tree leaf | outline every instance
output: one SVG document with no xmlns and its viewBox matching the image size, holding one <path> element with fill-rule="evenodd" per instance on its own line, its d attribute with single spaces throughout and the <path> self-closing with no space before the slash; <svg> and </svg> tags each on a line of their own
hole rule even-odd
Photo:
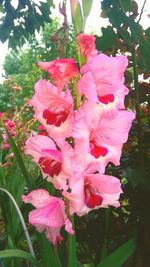
<svg viewBox="0 0 150 267">
<path fill-rule="evenodd" d="M 98 50 L 103 51 L 107 50 L 109 48 L 113 48 L 114 44 L 115 46 L 115 41 L 117 37 L 117 36 L 112 27 L 108 26 L 107 28 L 102 28 L 102 33 L 104 34 L 100 37 L 97 37 L 96 40 L 96 46 Z"/>
</svg>

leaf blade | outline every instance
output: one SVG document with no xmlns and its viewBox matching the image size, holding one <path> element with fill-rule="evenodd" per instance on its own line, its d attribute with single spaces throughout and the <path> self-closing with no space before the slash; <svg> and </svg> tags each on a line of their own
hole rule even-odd
<svg viewBox="0 0 150 267">
<path fill-rule="evenodd" d="M 98 267 L 121 267 L 126 261 L 133 253 L 134 252 L 136 247 L 136 243 L 134 238 L 131 238 L 117 249 L 109 255 L 102 260 L 97 266 Z"/>
<path fill-rule="evenodd" d="M 21 258 L 31 262 L 32 263 L 37 266 L 39 266 L 37 261 L 36 260 L 32 255 L 25 251 L 18 249 L 10 249 L 6 250 L 0 251 L 0 257 L 3 258 L 8 258 L 12 257 L 17 258 Z"/>
<path fill-rule="evenodd" d="M 16 144 L 7 128 L 5 126 L 6 134 L 7 132 L 9 142 L 12 149 L 14 153 L 17 160 L 17 162 L 21 170 L 25 180 L 28 186 L 31 187 L 31 183 L 30 178 L 27 171 L 24 163 L 20 152 Z"/>
</svg>

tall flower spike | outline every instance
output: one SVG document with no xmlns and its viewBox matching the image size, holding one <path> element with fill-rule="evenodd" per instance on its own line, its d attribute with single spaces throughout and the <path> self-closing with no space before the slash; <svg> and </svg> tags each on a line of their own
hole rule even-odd
<svg viewBox="0 0 150 267">
<path fill-rule="evenodd" d="M 52 196 L 44 189 L 34 190 L 22 198 L 25 203 L 30 203 L 36 208 L 29 213 L 29 221 L 40 232 L 44 231 L 49 241 L 56 245 L 63 239 L 60 232 L 63 225 L 68 233 L 73 234 L 72 224 L 67 217 L 66 210 L 71 214 L 75 213 L 80 216 L 84 215 L 93 209 L 106 208 L 110 206 L 119 207 L 119 198 L 122 191 L 120 181 L 115 177 L 104 174 L 106 165 L 110 162 L 115 165 L 119 165 L 123 145 L 127 140 L 128 134 L 133 120 L 136 115 L 132 112 L 126 111 L 124 105 L 124 99 L 128 91 L 124 83 L 124 75 L 128 62 L 125 56 L 110 57 L 101 53 L 99 54 L 95 47 L 95 37 L 84 34 L 80 34 L 77 38 L 80 53 L 80 65 L 85 64 L 80 68 L 81 76 L 74 91 L 77 91 L 75 101 L 81 99 L 77 106 L 77 110 L 74 111 L 74 102 L 68 86 L 69 81 L 74 78 L 79 76 L 77 67 L 75 63 L 74 59 L 57 59 L 50 62 L 39 62 L 40 68 L 48 72 L 55 85 L 45 80 L 41 79 L 35 84 L 35 93 L 29 103 L 34 109 L 35 113 L 35 117 L 41 124 L 39 131 L 47 130 L 38 135 L 32 136 L 27 140 L 25 148 L 25 153 L 30 154 L 41 169 L 43 176 L 47 177 L 47 181 L 52 183 L 57 190 L 61 190 L 61 195 L 64 199 Z M 81 13 L 79 1 L 71 1 L 72 9 L 73 14 Z M 83 24 L 82 18 L 76 24 L 76 30 L 78 30 L 78 26 Z M 74 82 L 69 84 L 74 87 Z M 81 96 L 85 96 L 83 102 Z"/>
</svg>

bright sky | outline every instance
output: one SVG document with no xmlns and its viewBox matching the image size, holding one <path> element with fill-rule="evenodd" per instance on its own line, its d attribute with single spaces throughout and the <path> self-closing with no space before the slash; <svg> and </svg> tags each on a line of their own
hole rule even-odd
<svg viewBox="0 0 150 267">
<path fill-rule="evenodd" d="M 100 34 L 100 31 L 101 27 L 106 27 L 108 23 L 108 21 L 109 20 L 100 18 L 100 0 L 94 0 L 93 3 L 92 9 L 89 17 L 88 18 L 85 31 L 87 32 L 85 33 L 95 33 Z M 6 55 L 8 51 L 8 44 L 7 42 L 3 44 L 1 42 L 0 45 L 0 83 L 2 80 L 3 69 L 2 65 L 4 61 Z M 146 15 L 150 14 L 150 0 L 147 0 L 144 10 L 143 17 L 142 15 L 141 23 L 145 29 L 149 27 L 150 27 L 150 18 Z M 60 15 L 58 9 L 58 5 L 60 1 L 61 0 L 53 0 L 54 4 L 56 5 L 56 9 L 54 11 L 53 9 L 53 14 L 52 16 L 53 18 L 60 17 Z M 136 0 L 136 1 L 138 4 L 140 10 L 142 6 L 144 1 L 145 0 Z M 18 2 L 18 0 L 11 0 L 12 4 L 13 2 L 14 7 L 17 6 Z M 69 6 L 70 0 L 67 0 L 68 10 L 68 17 L 69 15 L 69 10 L 70 10 Z M 39 0 L 34 0 L 34 2 L 39 2 Z M 47 0 L 41 0 L 44 2 Z"/>
</svg>

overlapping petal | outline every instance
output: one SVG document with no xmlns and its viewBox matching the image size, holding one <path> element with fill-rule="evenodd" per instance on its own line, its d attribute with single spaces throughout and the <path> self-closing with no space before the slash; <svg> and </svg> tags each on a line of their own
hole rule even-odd
<svg viewBox="0 0 150 267">
<path fill-rule="evenodd" d="M 46 233 L 46 237 L 56 246 L 58 242 L 62 240 L 62 236 L 60 235 L 60 231 L 62 226 L 65 226 L 65 230 L 72 234 L 74 233 L 71 223 L 67 217 L 65 210 L 65 205 L 64 201 L 59 198 L 51 196 L 47 191 L 43 189 L 38 189 L 40 190 L 35 190 L 31 192 L 26 196 L 22 196 L 22 200 L 26 203 L 30 203 L 36 207 L 37 208 L 29 213 L 29 223 L 36 227 L 37 231 L 41 232 L 45 231 Z"/>
<path fill-rule="evenodd" d="M 69 80 L 78 76 L 78 69 L 73 58 L 65 59 L 58 59 L 48 62 L 39 62 L 38 64 L 41 69 L 47 71 L 49 74 L 50 72 L 50 77 L 55 80 L 54 81 L 55 85 L 59 88 L 59 91 L 62 91 L 64 87 L 68 82 Z"/>
<path fill-rule="evenodd" d="M 73 129 L 73 137 L 75 138 L 75 142 L 77 146 L 78 153 L 84 153 L 86 161 L 93 162 L 98 161 L 100 164 L 100 171 L 104 173 L 106 165 L 110 162 L 116 165 L 119 165 L 122 149 L 123 144 L 127 141 L 128 135 L 132 122 L 136 115 L 132 112 L 129 112 L 125 110 L 117 110 L 113 116 L 107 116 L 107 113 L 101 108 L 99 104 L 92 104 L 86 101 L 81 108 L 77 112 L 75 119 L 75 123 Z"/>
<path fill-rule="evenodd" d="M 102 208 L 106 208 L 109 206 L 119 207 L 120 206 L 119 201 L 120 194 L 122 193 L 121 185 L 119 180 L 115 177 L 101 174 L 92 173 L 90 169 L 81 174 L 80 179 L 76 179 L 72 180 L 71 186 L 71 190 L 70 192 L 66 191 L 63 192 L 64 196 L 69 199 L 70 207 L 70 212 L 72 213 L 76 213 L 80 216 L 84 215 L 93 209 Z"/>
<path fill-rule="evenodd" d="M 124 98 L 127 93 L 128 95 L 128 90 L 124 84 L 124 73 L 128 64 L 127 57 L 123 56 L 110 57 L 102 53 L 99 54 L 91 58 L 91 59 L 88 63 L 81 68 L 82 76 L 78 83 L 78 87 L 81 94 L 85 96 L 89 101 L 95 102 L 99 102 L 106 108 L 124 108 Z"/>
<path fill-rule="evenodd" d="M 49 82 L 45 80 L 40 79 L 35 85 L 35 93 L 29 103 L 34 109 L 35 113 L 35 117 L 45 128 L 49 134 L 51 138 L 53 138 L 59 146 L 62 146 L 64 142 L 65 138 L 71 136 L 72 127 L 74 119 L 73 103 L 73 99 L 68 88 L 65 92 L 59 92 L 58 88 Z"/>
<path fill-rule="evenodd" d="M 61 151 L 58 150 L 53 140 L 46 136 L 40 135 L 36 135 L 29 137 L 29 138 L 26 143 L 25 148 L 25 153 L 30 155 L 32 156 L 34 161 L 39 165 L 42 171 L 44 176 L 52 176 L 57 175 L 61 172 L 62 164 L 62 160 Z"/>
<path fill-rule="evenodd" d="M 99 52 L 96 50 L 95 43 L 96 38 L 92 35 L 90 35 L 82 33 L 77 36 L 77 40 L 81 55 L 86 58 L 90 58 L 88 57 L 93 56 L 97 54 Z"/>
</svg>

